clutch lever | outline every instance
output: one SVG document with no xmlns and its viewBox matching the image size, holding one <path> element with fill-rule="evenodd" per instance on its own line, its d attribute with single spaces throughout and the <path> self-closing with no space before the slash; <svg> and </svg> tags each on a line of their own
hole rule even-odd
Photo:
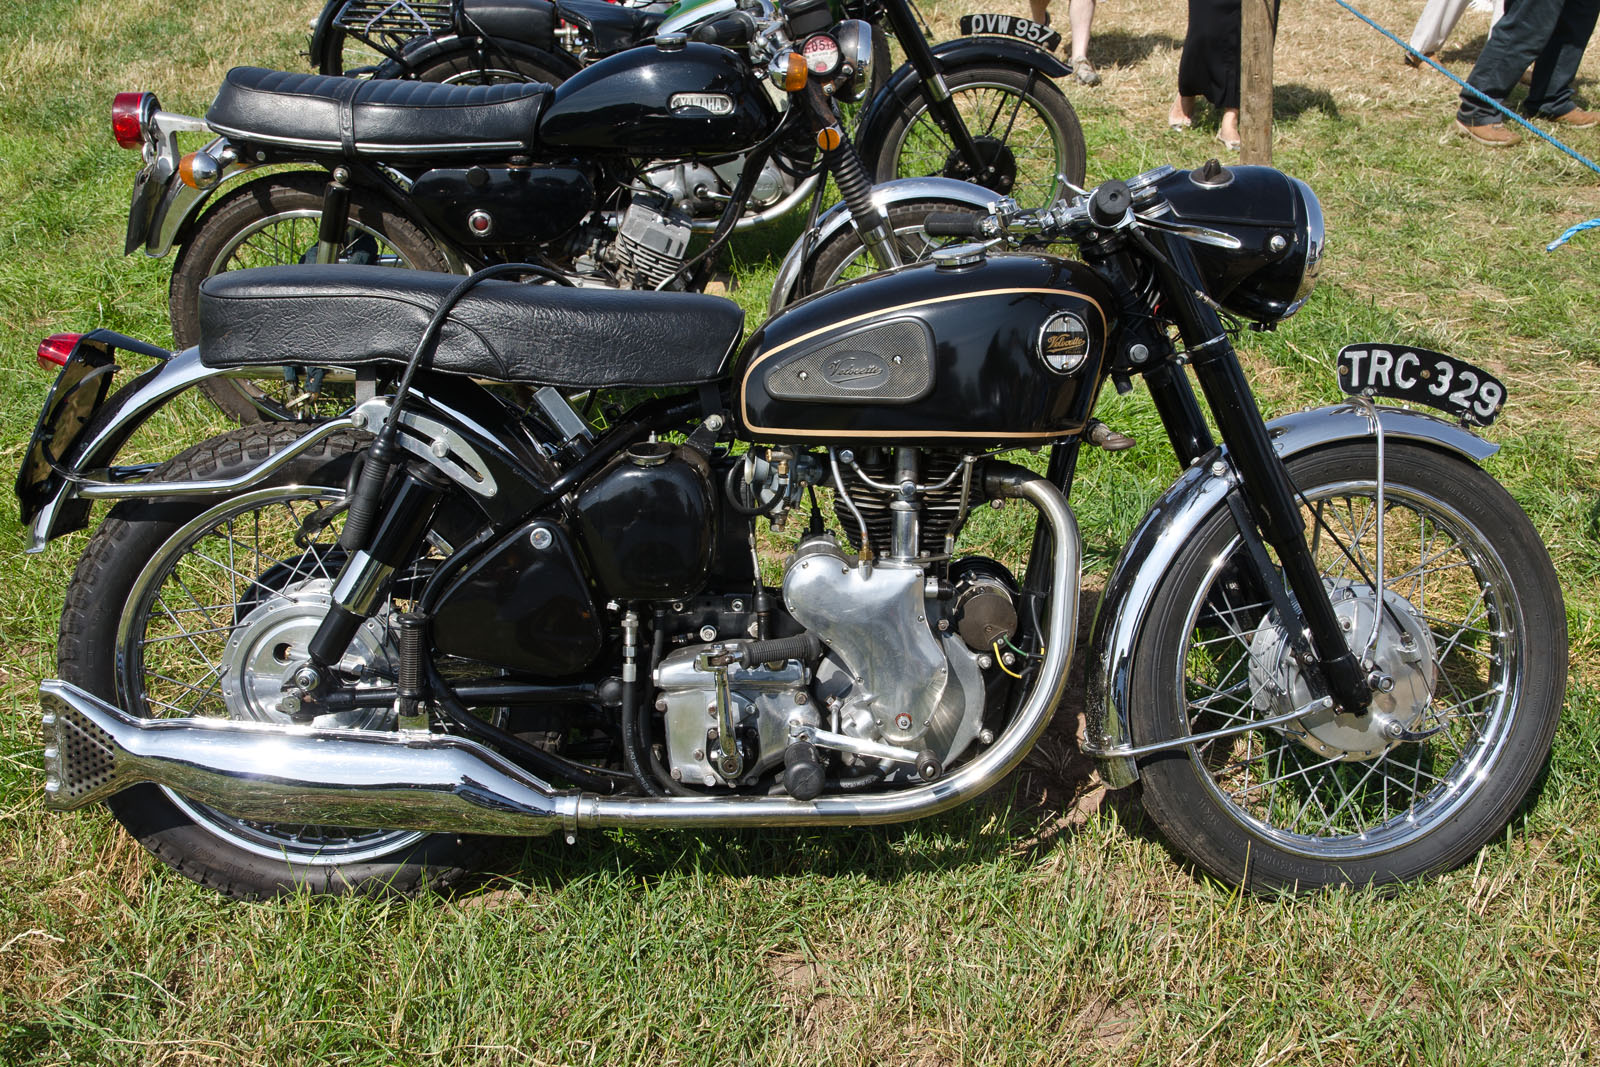
<svg viewBox="0 0 1600 1067">
<path fill-rule="evenodd" d="M 1236 237 L 1221 231 L 1191 224 L 1179 223 L 1150 216 L 1134 214 L 1140 225 L 1169 232 L 1195 242 L 1214 246 L 1230 250 L 1238 250 L 1242 248 L 1242 242 Z"/>
</svg>

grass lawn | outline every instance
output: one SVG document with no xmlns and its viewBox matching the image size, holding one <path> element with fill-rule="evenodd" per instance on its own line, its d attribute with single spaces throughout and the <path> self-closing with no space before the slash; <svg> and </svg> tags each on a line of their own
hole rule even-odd
<svg viewBox="0 0 1600 1067">
<path fill-rule="evenodd" d="M 1243 898 L 1187 869 L 1139 818 L 1136 798 L 1105 794 L 1073 748 L 1075 699 L 1021 773 L 983 804 L 904 828 L 841 832 L 607 833 L 506 844 L 488 875 L 459 893 L 396 903 L 292 898 L 260 906 L 229 902 L 157 866 L 100 808 L 65 818 L 44 815 L 35 685 L 53 673 L 55 625 L 82 534 L 29 557 L 15 523 L 0 541 L 0 1064 L 902 1064 L 923 1067 L 973 1063 L 1456 1064 L 1590 1062 L 1600 1044 L 1600 519 L 1600 232 L 1547 255 L 1543 246 L 1570 224 L 1600 215 L 1600 175 L 1542 144 L 1492 152 L 1451 135 L 1452 86 L 1401 64 L 1399 50 L 1327 0 L 1286 0 L 1278 45 L 1276 163 L 1319 192 L 1332 238 L 1318 294 L 1280 333 L 1244 336 L 1245 359 L 1270 413 L 1335 399 L 1333 355 L 1346 342 L 1383 339 L 1448 351 L 1491 368 L 1510 389 L 1489 469 L 1509 486 L 1547 539 L 1567 595 L 1572 687 L 1538 802 L 1469 866 L 1388 897 L 1345 892 L 1297 902 Z M 15 469 L 49 379 L 33 367 L 39 336 L 102 325 L 166 344 L 166 262 L 119 255 L 136 155 L 117 150 L 107 127 L 111 93 L 154 89 L 168 109 L 201 113 L 228 67 L 243 63 L 298 69 L 314 0 L 238 0 L 226 5 L 180 5 L 160 0 L 21 0 L 0 10 L 0 469 Z M 1086 129 L 1091 181 L 1220 153 L 1209 112 L 1185 135 L 1165 127 L 1183 31 L 1183 5 L 1101 0 L 1091 52 L 1105 84 L 1069 91 Z M 1088 455 L 1073 501 L 1086 539 L 1089 587 L 1097 587 L 1141 512 L 1177 474 L 1145 392 L 1105 399 L 1099 416 L 1140 440 L 1129 453 Z M 792 225 L 735 244 L 736 297 L 756 315 Z M 145 431 L 139 447 L 154 457 L 225 426 L 197 400 Z M 1469 13 L 1443 55 L 1464 76 L 1487 25 Z M 1018 531 L 994 522 L 974 528 L 968 548 L 1016 558 Z M 1405 36 L 1423 0 L 1391 0 L 1370 13 Z M 1589 56 L 1579 92 L 1600 107 L 1600 56 Z M 943 34 L 966 8 L 943 0 L 929 12 Z M 1568 135 L 1578 152 L 1600 157 L 1598 128 Z M 1021 0 L 975 6 L 1024 13 Z"/>
</svg>

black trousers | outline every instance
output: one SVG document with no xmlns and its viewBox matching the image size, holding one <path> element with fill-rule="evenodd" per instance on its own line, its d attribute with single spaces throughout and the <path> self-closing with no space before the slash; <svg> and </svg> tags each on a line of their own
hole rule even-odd
<svg viewBox="0 0 1600 1067">
<path fill-rule="evenodd" d="M 1600 0 L 1511 0 L 1502 19 L 1496 24 L 1467 81 L 1473 87 L 1503 104 L 1530 63 L 1533 67 L 1530 90 L 1522 106 L 1524 113 L 1553 119 L 1576 108 L 1572 84 L 1600 11 Z M 1479 99 L 1462 92 L 1458 117 L 1465 125 L 1485 125 L 1500 120 L 1500 114 Z"/>
</svg>

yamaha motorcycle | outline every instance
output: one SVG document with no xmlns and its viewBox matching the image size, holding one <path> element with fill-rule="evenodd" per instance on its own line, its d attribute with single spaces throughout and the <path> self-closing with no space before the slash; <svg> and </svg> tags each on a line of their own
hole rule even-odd
<svg viewBox="0 0 1600 1067">
<path fill-rule="evenodd" d="M 920 221 L 930 210 L 984 209 L 993 197 L 964 183 L 934 177 L 903 181 L 874 190 L 856 147 L 835 117 L 836 102 L 860 100 L 876 69 L 873 27 L 855 19 L 817 30 L 828 8 L 778 18 L 766 0 L 751 0 L 760 20 L 743 11 L 737 27 L 749 55 L 671 35 L 593 65 L 555 89 L 539 84 L 464 86 L 339 79 L 244 68 L 232 70 L 204 119 L 165 113 L 152 93 L 119 93 L 113 104 L 113 128 L 121 145 L 143 149 L 145 164 L 135 182 L 126 248 L 159 257 L 180 246 L 170 286 L 171 321 L 179 348 L 198 338 L 197 291 L 204 277 L 242 267 L 295 262 L 360 262 L 463 272 L 492 263 L 534 259 L 585 285 L 699 290 L 712 278 L 717 254 L 732 233 L 785 218 L 810 200 L 812 223 L 780 269 L 775 306 L 871 266 L 890 267 L 926 248 Z M 326 371 L 305 376 L 287 370 L 206 390 L 225 412 L 239 419 L 316 417 L 341 408 L 348 395 Z M 1014 178 L 1044 175 L 1032 192 L 1046 195 L 1067 179 L 1056 164 L 1067 126 L 1019 109 L 1004 112 L 1001 141 L 1018 147 L 997 186 L 1014 189 Z M 179 154 L 176 134 L 188 130 L 222 135 L 196 152 Z M 845 205 L 823 216 L 820 201 L 830 173 Z M 1071 173 L 1082 175 L 1081 135 L 1063 98 L 1077 146 Z M 820 148 L 814 134 L 825 127 L 839 133 Z M 825 77 L 806 95 L 806 68 Z M 1041 146 L 1043 170 L 1023 151 Z M 710 238 L 704 249 L 690 248 L 698 234 Z"/>
<path fill-rule="evenodd" d="M 829 25 L 834 16 L 864 20 L 894 35 L 907 55 L 906 63 L 890 73 L 887 45 L 880 36 L 873 79 L 860 118 L 860 143 L 876 149 L 867 153 L 868 170 L 877 182 L 931 174 L 975 182 L 1037 207 L 1064 191 L 1057 181 L 1082 182 L 1084 147 L 1074 110 L 1053 80 L 1071 74 L 1071 68 L 1051 54 L 1061 36 L 1049 27 L 1006 14 L 963 15 L 960 38 L 930 46 L 923 21 L 910 0 L 796 0 L 783 6 L 788 19 Z M 535 80 L 557 84 L 590 62 L 647 41 L 659 33 L 684 33 L 694 40 L 735 45 L 748 38 L 751 18 L 760 9 L 748 0 L 681 0 L 671 6 L 632 7 L 595 0 L 456 0 L 452 3 L 393 3 L 386 0 L 329 0 L 313 26 L 310 55 L 322 74 L 476 83 Z"/>
<path fill-rule="evenodd" d="M 929 219 L 930 231 L 976 239 L 804 299 L 773 316 L 741 347 L 742 313 L 718 297 L 519 284 L 527 264 L 467 277 L 334 264 L 227 272 L 201 286 L 199 347 L 175 355 L 108 331 L 48 339 L 40 361 L 61 364 L 17 483 L 34 550 L 88 522 L 92 501 L 116 501 L 86 546 L 65 600 L 56 679 L 43 682 L 47 805 L 63 812 L 103 801 L 136 839 L 184 875 L 234 896 L 264 896 L 302 885 L 333 894 L 445 886 L 482 862 L 485 835 L 577 834 L 603 827 L 793 827 L 888 823 L 930 815 L 979 796 L 1017 767 L 1061 701 L 1074 651 L 1082 544 L 1071 501 L 1080 450 L 1118 442 L 1090 417 L 1106 383 L 1147 385 L 1182 473 L 1144 517 L 1109 575 L 1089 639 L 1086 746 L 1113 787 L 1142 781 L 1145 806 L 1175 847 L 1217 877 L 1264 892 L 1404 882 L 1460 865 L 1505 826 L 1546 760 L 1565 691 L 1567 636 L 1561 589 L 1537 530 L 1481 463 L 1496 450 L 1468 427 L 1488 425 L 1507 397 L 1501 382 L 1458 358 L 1391 344 L 1352 344 L 1337 359 L 1349 402 L 1263 421 L 1230 336 L 1243 319 L 1268 328 L 1297 310 L 1313 288 L 1324 239 L 1321 210 L 1307 186 L 1272 169 L 1211 162 L 1193 172 L 1161 167 L 1048 208 Z M 219 376 L 338 361 L 360 371 L 355 405 L 332 421 L 238 428 L 151 468 L 117 463 L 136 428 L 180 390 Z M 962 546 L 969 515 L 983 504 L 1028 508 L 1033 542 L 1022 574 Z M 601 427 L 563 400 L 564 391 L 644 386 L 656 394 Z M 527 387 L 525 407 L 483 387 L 484 379 Z M 1007 458 L 1020 448 L 1046 448 L 1042 471 Z M 150 358 L 155 364 L 112 393 L 120 367 Z M 798 526 L 786 551 L 756 528 Z M 1076 248 L 1076 261 L 1039 251 L 1048 242 Z"/>
</svg>

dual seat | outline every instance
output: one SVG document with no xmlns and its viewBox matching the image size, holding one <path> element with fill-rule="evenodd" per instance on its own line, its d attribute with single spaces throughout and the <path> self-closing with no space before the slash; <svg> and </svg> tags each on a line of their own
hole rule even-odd
<svg viewBox="0 0 1600 1067">
<path fill-rule="evenodd" d="M 573 389 L 686 386 L 720 381 L 742 333 L 743 313 L 731 300 L 701 294 L 578 288 L 489 280 L 469 291 L 447 318 L 428 368 L 435 372 L 495 381 Z M 429 320 L 460 276 L 373 266 L 335 264 L 271 267 L 227 272 L 210 277 L 201 285 L 199 302 L 201 362 L 215 368 L 293 365 L 402 365 L 409 359 Z"/>
</svg>

